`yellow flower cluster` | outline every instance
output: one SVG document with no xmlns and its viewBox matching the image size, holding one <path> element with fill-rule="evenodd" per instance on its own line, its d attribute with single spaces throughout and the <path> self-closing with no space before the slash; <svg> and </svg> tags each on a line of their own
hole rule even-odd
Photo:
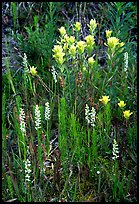
<svg viewBox="0 0 139 204">
<path fill-rule="evenodd" d="M 30 66 L 30 71 L 31 75 L 35 76 L 36 74 L 37 76 L 37 72 L 35 67 L 33 65 L 31 68 Z"/>
<path fill-rule="evenodd" d="M 101 101 L 105 106 L 108 102 L 109 100 L 110 102 L 109 96 L 102 96 L 102 98 L 98 100 Z"/>
<path fill-rule="evenodd" d="M 76 44 L 78 52 L 80 54 L 82 54 L 83 53 L 86 46 L 86 43 L 84 41 L 81 41 L 77 42 L 77 46 Z"/>
<path fill-rule="evenodd" d="M 62 26 L 63 27 L 59 28 L 59 31 L 61 35 L 65 35 L 66 33 L 66 31 L 64 27 Z"/>
<path fill-rule="evenodd" d="M 74 29 L 77 33 L 78 32 L 81 30 L 81 23 L 80 22 L 76 22 L 74 25 Z"/>
<path fill-rule="evenodd" d="M 108 37 L 107 39 L 107 43 L 105 43 L 103 44 L 107 46 L 113 51 L 111 52 L 115 52 L 117 48 L 118 49 L 120 49 L 117 51 L 122 52 L 123 50 L 123 48 L 121 48 L 125 45 L 124 44 L 123 42 L 120 43 L 118 38 L 114 37 Z M 109 30 L 109 32 L 108 33 L 108 30 L 106 34 L 107 36 L 111 35 Z"/>
<path fill-rule="evenodd" d="M 112 31 L 110 30 L 106 30 L 106 38 L 110 38 L 111 36 Z"/>
<path fill-rule="evenodd" d="M 93 35 L 89 35 L 85 37 L 86 43 L 86 48 L 90 51 L 94 50 L 93 49 L 93 45 L 95 44 L 94 37 Z"/>
<path fill-rule="evenodd" d="M 54 52 L 54 55 L 53 56 L 58 64 L 62 65 L 64 62 L 64 58 L 63 58 L 65 54 L 63 51 L 63 50 L 62 46 L 58 45 L 55 45 L 52 51 Z"/>
<path fill-rule="evenodd" d="M 76 46 L 75 45 L 71 45 L 69 49 L 69 52 L 70 56 L 75 57 L 76 55 Z"/>
<path fill-rule="evenodd" d="M 89 57 L 91 58 L 88 58 L 88 65 L 92 67 L 93 67 L 93 66 L 95 62 L 94 58 L 93 57 Z"/>
<path fill-rule="evenodd" d="M 119 107 L 122 108 L 127 104 L 123 102 L 125 101 L 120 101 L 118 104 Z"/>
<path fill-rule="evenodd" d="M 129 119 L 130 115 L 134 113 L 129 111 L 131 110 L 125 110 L 124 112 L 123 110 L 123 114 L 124 118 Z M 119 107 L 122 108 L 126 106 L 126 102 L 125 104 L 124 101 L 120 101 L 118 104 Z"/>
<path fill-rule="evenodd" d="M 90 24 L 87 24 L 89 28 L 91 35 L 93 33 L 97 26 L 96 20 L 95 19 L 91 19 L 90 22 Z"/>
<path fill-rule="evenodd" d="M 124 117 L 127 119 L 129 119 L 130 115 L 134 113 L 129 111 L 131 110 L 125 110 L 123 113 Z"/>
</svg>

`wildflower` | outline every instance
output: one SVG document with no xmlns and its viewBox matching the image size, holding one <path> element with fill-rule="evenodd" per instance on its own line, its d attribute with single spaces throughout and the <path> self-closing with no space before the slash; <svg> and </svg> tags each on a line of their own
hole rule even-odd
<svg viewBox="0 0 139 204">
<path fill-rule="evenodd" d="M 37 73 L 36 68 L 33 66 L 31 67 L 30 68 L 30 72 L 34 77 Z"/>
<path fill-rule="evenodd" d="M 86 48 L 90 51 L 94 50 L 93 49 L 93 45 L 95 44 L 94 37 L 93 35 L 89 35 L 85 37 L 86 43 Z"/>
<path fill-rule="evenodd" d="M 90 115 L 90 122 L 91 126 L 95 127 L 93 126 L 95 126 L 94 122 L 95 124 L 95 120 L 96 112 L 94 107 L 92 107 L 92 108 L 89 115 Z"/>
<path fill-rule="evenodd" d="M 64 27 L 62 25 L 62 27 L 58 29 L 60 33 L 62 36 L 66 34 L 66 31 Z"/>
<path fill-rule="evenodd" d="M 75 42 L 75 37 L 74 36 L 70 36 L 67 40 L 68 44 L 71 45 Z"/>
<path fill-rule="evenodd" d="M 27 74 L 29 71 L 27 63 L 27 57 L 26 53 L 24 53 L 23 62 L 24 69 Z"/>
<path fill-rule="evenodd" d="M 26 135 L 25 121 L 25 114 L 23 109 L 21 107 L 20 109 L 20 113 L 19 117 L 20 121 L 20 129 L 24 135 L 25 133 Z"/>
<path fill-rule="evenodd" d="M 54 48 L 51 50 L 55 53 L 58 53 L 61 52 L 59 53 L 63 52 L 62 46 L 60 45 L 54 45 Z"/>
<path fill-rule="evenodd" d="M 93 128 L 95 126 L 94 122 L 95 124 L 95 120 L 96 112 L 93 106 L 90 112 L 89 107 L 86 103 L 85 112 L 85 118 L 87 121 L 89 125 L 90 123 Z"/>
<path fill-rule="evenodd" d="M 81 30 L 81 23 L 80 22 L 76 22 L 74 25 L 74 29 L 77 33 L 78 32 Z"/>
<path fill-rule="evenodd" d="M 45 105 L 45 120 L 49 120 L 50 118 L 50 109 L 49 102 L 46 102 Z"/>
<path fill-rule="evenodd" d="M 108 102 L 109 100 L 110 102 L 109 96 L 102 96 L 102 98 L 98 100 L 101 101 L 105 106 Z"/>
<path fill-rule="evenodd" d="M 63 40 L 62 38 L 62 42 L 68 42 L 69 38 L 70 37 L 66 34 L 65 33 Z"/>
<path fill-rule="evenodd" d="M 123 48 L 121 48 L 125 45 L 124 44 L 123 42 L 120 43 L 118 38 L 114 37 L 111 37 L 107 38 L 107 44 L 105 43 L 103 44 L 109 47 L 112 51 L 113 53 L 118 47 L 118 52 L 122 52 L 123 50 Z"/>
<path fill-rule="evenodd" d="M 114 138 L 113 149 L 113 155 L 112 159 L 114 160 L 118 158 L 119 157 L 118 153 L 119 155 L 118 145 L 115 139 Z"/>
<path fill-rule="evenodd" d="M 83 70 L 83 71 L 87 71 L 86 67 L 84 65 Z"/>
<path fill-rule="evenodd" d="M 86 42 L 88 46 L 93 46 L 95 44 L 94 37 L 93 35 L 89 35 L 85 37 Z"/>
<path fill-rule="evenodd" d="M 56 61 L 56 62 L 62 65 L 64 61 L 63 57 L 65 54 L 63 51 L 62 46 L 58 45 L 55 45 L 52 51 L 54 52 L 53 58 L 54 57 Z"/>
<path fill-rule="evenodd" d="M 88 124 L 90 123 L 89 114 L 89 107 L 86 103 L 85 112 L 85 119 L 87 120 Z"/>
<path fill-rule="evenodd" d="M 119 43 L 119 39 L 115 37 L 111 37 L 107 39 L 107 45 L 105 42 L 105 45 L 111 48 L 111 49 L 116 47 Z"/>
<path fill-rule="evenodd" d="M 41 128 L 41 115 L 40 110 L 38 105 L 36 105 L 35 110 L 35 129 L 37 130 Z"/>
<path fill-rule="evenodd" d="M 124 70 L 126 74 L 126 78 L 127 76 L 128 64 L 128 53 L 126 52 L 124 53 L 124 57 L 125 65 Z"/>
<path fill-rule="evenodd" d="M 75 57 L 76 53 L 76 46 L 75 45 L 71 45 L 69 49 L 69 54 L 73 57 Z"/>
<path fill-rule="evenodd" d="M 77 46 L 76 44 L 78 51 L 78 53 L 81 54 L 84 52 L 85 46 L 86 46 L 84 41 L 81 41 L 77 42 Z"/>
<path fill-rule="evenodd" d="M 25 162 L 25 181 L 28 182 L 30 181 L 30 175 L 31 171 L 30 166 L 31 168 L 31 163 L 29 159 L 28 158 Z"/>
<path fill-rule="evenodd" d="M 96 29 L 97 25 L 97 24 L 95 19 L 91 19 L 90 22 L 90 24 L 87 24 L 89 28 L 91 33 Z"/>
<path fill-rule="evenodd" d="M 118 51 L 118 52 L 122 52 L 124 50 L 123 45 L 124 47 L 124 43 L 122 42 L 118 44 L 117 48 L 119 48 Z"/>
<path fill-rule="evenodd" d="M 98 176 L 100 173 L 100 171 L 97 171 Z"/>
<path fill-rule="evenodd" d="M 106 38 L 110 38 L 111 36 L 112 31 L 110 30 L 106 30 Z"/>
<path fill-rule="evenodd" d="M 119 107 L 122 108 L 127 104 L 123 102 L 125 101 L 120 101 L 118 104 Z"/>
<path fill-rule="evenodd" d="M 88 58 L 88 62 L 89 66 L 93 67 L 92 66 L 94 65 L 95 61 L 93 57 L 89 57 L 91 58 Z"/>
<path fill-rule="evenodd" d="M 124 112 L 123 110 L 124 117 L 127 119 L 129 119 L 130 115 L 134 113 L 129 111 L 131 110 L 125 110 Z"/>
<path fill-rule="evenodd" d="M 55 83 L 57 83 L 57 73 L 54 67 L 52 65 L 52 73 Z"/>
</svg>

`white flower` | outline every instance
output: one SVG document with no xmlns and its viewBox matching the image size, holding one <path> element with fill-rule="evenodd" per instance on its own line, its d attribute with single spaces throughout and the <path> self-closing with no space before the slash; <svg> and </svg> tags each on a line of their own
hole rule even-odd
<svg viewBox="0 0 139 204">
<path fill-rule="evenodd" d="M 86 103 L 85 112 L 85 119 L 87 120 L 88 124 L 90 123 L 89 114 L 89 107 Z"/>
<path fill-rule="evenodd" d="M 30 175 L 31 171 L 30 166 L 31 168 L 31 163 L 29 159 L 28 158 L 25 162 L 25 181 L 28 182 L 30 181 Z"/>
<path fill-rule="evenodd" d="M 25 121 L 25 114 L 23 109 L 21 107 L 20 109 L 20 113 L 19 117 L 20 121 L 20 129 L 24 135 L 25 133 L 26 135 Z"/>
<path fill-rule="evenodd" d="M 38 105 L 36 105 L 35 110 L 35 129 L 37 130 L 41 128 L 41 115 L 40 110 Z"/>
<path fill-rule="evenodd" d="M 100 174 L 100 171 L 97 171 L 97 174 Z"/>
<path fill-rule="evenodd" d="M 114 160 L 118 158 L 119 157 L 118 153 L 119 155 L 118 145 L 115 139 L 114 138 L 113 149 L 113 155 L 112 159 Z"/>
<path fill-rule="evenodd" d="M 57 83 L 57 73 L 54 67 L 52 65 L 52 73 L 55 83 Z"/>
<path fill-rule="evenodd" d="M 96 112 L 93 106 L 90 112 L 89 107 L 86 103 L 85 112 L 85 118 L 87 121 L 89 125 L 90 123 L 93 128 L 95 125 L 94 123 L 95 121 Z"/>
<path fill-rule="evenodd" d="M 46 102 L 45 105 L 45 120 L 49 120 L 50 118 L 50 109 L 49 102 Z"/>
<path fill-rule="evenodd" d="M 29 71 L 27 63 L 27 57 L 26 53 L 24 53 L 23 62 L 24 69 L 27 74 Z"/>
<path fill-rule="evenodd" d="M 124 54 L 124 59 L 125 65 L 124 70 L 126 74 L 126 78 L 127 76 L 128 64 L 128 53 L 126 51 Z"/>
<path fill-rule="evenodd" d="M 95 126 L 94 122 L 95 124 L 95 118 L 96 112 L 94 107 L 92 107 L 91 111 L 89 115 L 90 115 L 90 122 L 91 126 L 95 127 L 93 126 Z"/>
</svg>

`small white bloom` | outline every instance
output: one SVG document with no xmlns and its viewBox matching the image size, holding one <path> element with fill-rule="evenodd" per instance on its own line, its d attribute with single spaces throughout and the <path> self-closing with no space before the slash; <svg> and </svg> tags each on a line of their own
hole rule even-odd
<svg viewBox="0 0 139 204">
<path fill-rule="evenodd" d="M 29 71 L 27 61 L 27 57 L 26 53 L 24 53 L 23 62 L 24 70 L 27 74 Z"/>
<path fill-rule="evenodd" d="M 90 123 L 89 114 L 89 107 L 86 103 L 85 112 L 85 119 L 87 120 L 88 124 Z"/>
<path fill-rule="evenodd" d="M 90 122 L 91 126 L 95 127 L 93 126 L 95 126 L 94 122 L 95 124 L 95 118 L 96 112 L 94 107 L 92 107 L 91 111 L 89 115 L 90 115 Z"/>
<path fill-rule="evenodd" d="M 97 174 L 100 174 L 100 171 L 97 171 Z"/>
<path fill-rule="evenodd" d="M 93 106 L 90 112 L 89 107 L 86 103 L 85 112 L 85 118 L 87 121 L 89 125 L 90 123 L 93 128 L 95 126 L 94 122 L 95 124 L 95 120 L 96 112 Z"/>
<path fill-rule="evenodd" d="M 23 109 L 21 107 L 20 109 L 20 113 L 19 117 L 20 121 L 20 129 L 24 135 L 25 133 L 26 135 L 25 121 L 25 114 Z"/>
<path fill-rule="evenodd" d="M 126 74 L 126 78 L 127 76 L 128 72 L 127 74 L 128 68 L 128 53 L 126 51 L 124 54 L 124 59 L 125 65 L 124 70 Z"/>
<path fill-rule="evenodd" d="M 52 65 L 52 73 L 55 83 L 57 83 L 57 73 L 54 67 Z"/>
<path fill-rule="evenodd" d="M 114 160 L 118 158 L 119 156 L 118 144 L 117 143 L 115 139 L 114 138 L 113 149 L 113 155 L 112 159 Z"/>
<path fill-rule="evenodd" d="M 46 102 L 45 105 L 45 120 L 49 120 L 50 118 L 50 109 L 49 102 Z"/>
<path fill-rule="evenodd" d="M 28 158 L 25 162 L 25 181 L 28 182 L 30 181 L 30 175 L 32 171 L 30 168 L 31 167 L 31 163 L 29 159 Z"/>
<path fill-rule="evenodd" d="M 38 105 L 36 105 L 35 110 L 35 129 L 37 130 L 41 128 L 41 115 L 40 110 Z"/>
</svg>

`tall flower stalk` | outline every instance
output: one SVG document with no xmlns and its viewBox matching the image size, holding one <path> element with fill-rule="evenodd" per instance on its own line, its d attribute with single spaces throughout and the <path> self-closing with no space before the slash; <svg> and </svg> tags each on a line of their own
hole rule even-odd
<svg viewBox="0 0 139 204">
<path fill-rule="evenodd" d="M 50 107 L 49 102 L 46 102 L 45 105 L 45 119 L 47 122 L 47 132 L 46 133 L 47 137 L 46 144 L 46 149 L 49 156 L 50 147 L 50 143 L 49 132 L 49 127 L 50 113 Z"/>
<path fill-rule="evenodd" d="M 20 138 L 19 141 L 18 146 L 19 144 L 19 149 L 20 159 L 21 157 L 21 150 L 23 149 L 24 158 L 26 159 L 26 143 L 25 139 L 26 133 L 25 118 L 25 113 L 23 108 L 20 108 L 19 119 L 20 124 L 21 136 L 18 138 Z"/>
<path fill-rule="evenodd" d="M 42 154 L 41 139 L 41 114 L 40 109 L 38 105 L 36 105 L 35 108 L 35 128 L 37 133 L 38 139 L 38 158 L 40 163 L 40 167 L 42 171 L 43 165 Z"/>
</svg>

